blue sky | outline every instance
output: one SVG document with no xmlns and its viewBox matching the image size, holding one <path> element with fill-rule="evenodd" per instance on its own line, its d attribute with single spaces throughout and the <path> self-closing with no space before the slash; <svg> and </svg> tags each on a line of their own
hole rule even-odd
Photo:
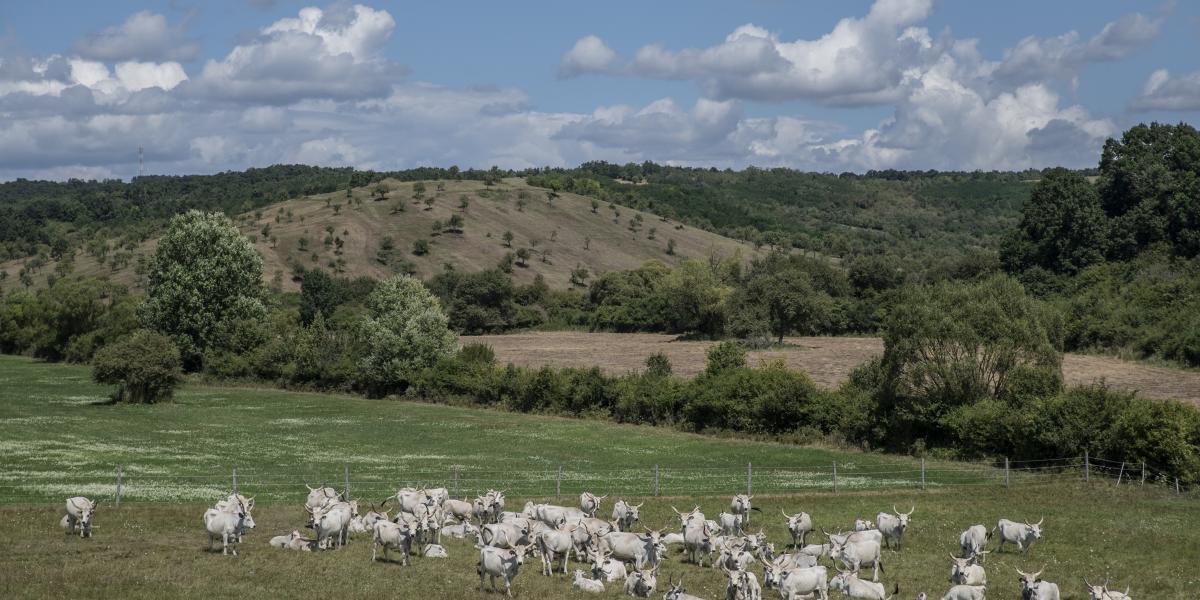
<svg viewBox="0 0 1200 600">
<path fill-rule="evenodd" d="M 76 2 L 0 3 L 0 178 L 128 177 L 136 172 L 136 148 L 144 145 L 150 173 L 197 173 L 289 162 L 395 169 L 424 165 L 568 166 L 594 159 L 740 167 L 750 164 L 827 171 L 891 168 L 984 169 L 1094 165 L 1104 139 L 1141 120 L 1196 122 L 1200 112 L 1200 5 L 1186 2 L 901 0 L 801 2 L 795 0 L 606 2 L 407 2 L 321 3 L 261 0 L 217 2 Z"/>
</svg>

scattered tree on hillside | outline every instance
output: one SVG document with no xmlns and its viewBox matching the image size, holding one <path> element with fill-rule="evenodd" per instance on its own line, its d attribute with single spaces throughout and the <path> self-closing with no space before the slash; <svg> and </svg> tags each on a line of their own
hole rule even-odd
<svg viewBox="0 0 1200 600">
<path fill-rule="evenodd" d="M 386 200 L 390 192 L 392 191 L 390 185 L 384 182 L 378 182 L 373 186 L 372 191 L 373 195 L 377 197 L 377 201 Z"/>
<path fill-rule="evenodd" d="M 436 197 L 431 195 L 424 199 L 424 203 L 426 207 L 425 210 L 427 211 L 432 209 L 435 203 Z"/>
<path fill-rule="evenodd" d="M 470 204 L 469 199 L 465 195 L 460 197 L 459 207 L 461 211 L 465 213 L 468 209 Z"/>
<path fill-rule="evenodd" d="M 674 238 L 669 238 L 666 249 L 666 254 L 670 255 L 674 255 L 675 253 L 676 244 Z"/>
<path fill-rule="evenodd" d="M 570 274 L 570 282 L 573 286 L 580 287 L 587 287 L 587 281 L 590 277 L 590 273 L 588 269 L 580 264 L 578 262 Z"/>
<path fill-rule="evenodd" d="M 516 203 L 518 211 L 523 212 L 528 202 L 525 198 L 518 198 Z"/>
<path fill-rule="evenodd" d="M 510 274 L 513 272 L 513 267 L 515 259 L 515 256 L 513 252 L 506 252 L 498 264 L 498 268 L 505 273 Z"/>
<path fill-rule="evenodd" d="M 593 198 L 590 202 L 591 208 L 591 213 L 596 214 L 601 203 L 597 199 Z"/>
<path fill-rule="evenodd" d="M 430 253 L 430 244 L 428 240 L 424 239 L 418 239 L 413 242 L 412 249 L 412 254 L 419 256 L 424 256 Z"/>
<path fill-rule="evenodd" d="M 511 248 L 515 235 L 510 231 L 506 230 L 503 234 L 502 237 L 505 247 Z"/>
<path fill-rule="evenodd" d="M 1023 271 L 1032 267 L 1038 267 L 1054 273 L 1073 274 L 1104 259 L 1108 235 L 1106 219 L 1096 187 L 1079 173 L 1063 169 L 1055 169 L 1046 174 L 1034 188 L 1023 210 L 1022 218 L 1016 230 L 1006 239 L 1001 252 L 1002 260 L 1011 271 Z"/>
<path fill-rule="evenodd" d="M 452 214 L 447 223 L 447 228 L 449 232 L 461 234 L 463 231 L 465 220 L 460 214 Z"/>
<path fill-rule="evenodd" d="M 527 267 L 528 263 L 527 262 L 531 255 L 529 248 L 521 247 L 516 252 L 517 264 L 522 267 Z"/>
</svg>

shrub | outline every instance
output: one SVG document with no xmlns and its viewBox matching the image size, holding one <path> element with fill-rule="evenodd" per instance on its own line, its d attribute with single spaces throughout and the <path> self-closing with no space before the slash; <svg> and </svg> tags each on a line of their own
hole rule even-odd
<svg viewBox="0 0 1200 600">
<path fill-rule="evenodd" d="M 118 385 L 115 396 L 120 401 L 139 403 L 151 403 L 170 399 L 174 390 L 181 381 L 181 363 L 179 350 L 169 337 L 147 330 L 138 330 L 132 334 L 99 350 L 93 359 L 92 376 L 97 383 Z"/>
<path fill-rule="evenodd" d="M 710 375 L 716 375 L 727 370 L 745 368 L 746 364 L 746 351 L 734 341 L 723 341 L 712 346 L 707 350 L 706 355 L 707 360 L 705 374 Z"/>
<path fill-rule="evenodd" d="M 669 377 L 672 373 L 672 365 L 669 359 L 664 353 L 658 352 L 648 357 L 646 361 L 646 373 L 651 376 L 658 377 Z"/>
</svg>

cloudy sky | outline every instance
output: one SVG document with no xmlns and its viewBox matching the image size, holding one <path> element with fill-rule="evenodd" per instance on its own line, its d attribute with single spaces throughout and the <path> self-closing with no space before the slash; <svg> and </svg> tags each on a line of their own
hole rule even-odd
<svg viewBox="0 0 1200 600">
<path fill-rule="evenodd" d="M 569 0 L 313 3 L 276 0 L 0 2 L 0 178 L 127 178 L 137 173 L 137 147 L 143 146 L 148 173 L 204 173 L 286 162 L 391 170 L 425 165 L 490 167 L 569 166 L 594 159 L 740 167 L 750 164 L 827 171 L 892 168 L 983 169 L 1094 165 L 1104 139 L 1139 121 L 1200 122 L 1200 2 L 889 0 L 864 1 L 706 0 L 576 2 Z"/>
</svg>

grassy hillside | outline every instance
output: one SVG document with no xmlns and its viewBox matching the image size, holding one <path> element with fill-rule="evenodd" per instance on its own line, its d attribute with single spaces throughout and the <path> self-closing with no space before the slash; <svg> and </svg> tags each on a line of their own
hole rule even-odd
<svg viewBox="0 0 1200 600">
<path fill-rule="evenodd" d="M 756 254 L 754 246 L 623 206 L 611 208 L 604 203 L 593 213 L 590 199 L 564 192 L 549 202 L 546 190 L 529 186 L 517 177 L 487 188 L 482 181 L 455 181 L 425 182 L 425 196 L 434 198 L 432 206 L 414 199 L 413 183 L 384 180 L 393 191 L 383 200 L 372 194 L 374 186 L 355 188 L 350 198 L 342 191 L 290 199 L 238 216 L 243 233 L 257 238 L 256 247 L 264 258 L 264 276 L 269 284 L 278 271 L 284 291 L 298 289 L 290 279 L 290 260 L 310 268 L 317 266 L 349 276 L 385 277 L 407 267 L 424 279 L 441 271 L 448 264 L 461 271 L 476 271 L 493 267 L 508 253 L 527 247 L 532 253 L 527 265 L 513 268 L 516 282 L 527 283 L 540 273 L 552 287 L 568 288 L 572 270 L 581 265 L 594 276 L 605 271 L 634 268 L 651 259 L 674 265 L 685 258 L 727 257 L 739 252 L 748 259 Z M 137 269 L 139 257 L 151 255 L 156 241 L 152 238 L 133 246 L 125 264 L 113 263 L 111 254 L 103 265 L 95 257 L 80 251 L 75 260 L 74 273 L 86 275 L 105 275 L 136 288 L 141 282 Z M 446 223 L 456 214 L 465 221 L 461 233 L 433 230 L 434 222 Z M 5 262 L 0 268 L 9 272 L 5 287 L 16 286 L 23 260 Z M 43 285 L 58 263 L 51 261 L 34 276 L 35 285 Z M 387 265 L 378 259 L 385 238 L 391 237 L 394 249 Z M 413 242 L 427 239 L 431 248 L 425 256 L 413 255 Z M 503 241 L 504 232 L 511 231 L 514 237 L 510 248 Z M 642 219 L 637 231 L 631 230 L 630 223 L 639 214 Z M 674 240 L 674 254 L 668 254 L 668 244 Z M 343 242 L 339 255 L 336 239 Z M 469 206 L 460 208 L 464 197 Z"/>
<path fill-rule="evenodd" d="M 670 505 L 699 505 L 711 516 L 728 506 L 729 495 L 743 488 L 746 461 L 769 473 L 837 460 L 846 485 L 835 495 L 796 474 L 773 483 L 776 494 L 760 490 L 751 524 L 780 548 L 787 542 L 779 510 L 811 512 L 818 527 L 838 528 L 896 505 L 917 507 L 902 551 L 884 553 L 884 583 L 910 599 L 919 591 L 944 593 L 948 552 L 956 549 L 958 532 L 973 523 L 993 524 L 998 518 L 1045 519 L 1045 537 L 1024 557 L 1010 551 L 988 557 L 989 598 L 1019 598 L 1013 566 L 1032 571 L 1046 564 L 1045 579 L 1060 583 L 1066 599 L 1083 598 L 1081 576 L 1133 585 L 1134 598 L 1190 599 L 1196 583 L 1186 567 L 1200 559 L 1200 540 L 1193 525 L 1196 498 L 1154 488 L 1115 487 L 1095 475 L 1090 486 L 1074 478 L 1024 474 L 1008 489 L 992 478 L 993 469 L 960 463 L 930 463 L 931 472 L 970 474 L 956 485 L 917 490 L 911 460 L 855 453 L 708 438 L 655 429 L 417 404 L 259 390 L 188 386 L 173 404 L 150 406 L 98 406 L 106 391 L 87 382 L 87 369 L 2 357 L 0 363 L 1 521 L 8 549 L 0 558 L 6 591 L 16 598 L 136 598 L 238 596 L 307 597 L 311 596 L 481 598 L 474 568 L 477 554 L 466 541 L 448 540 L 449 560 L 413 558 L 411 567 L 370 562 L 369 542 L 360 535 L 345 549 L 316 554 L 280 552 L 265 545 L 269 537 L 302 527 L 303 476 L 336 480 L 348 462 L 356 498 L 379 498 L 405 483 L 451 484 L 452 463 L 465 464 L 462 488 L 505 487 L 517 507 L 528 498 L 552 498 L 557 464 L 567 476 L 600 473 L 592 479 L 567 479 L 562 503 L 570 503 L 580 487 L 633 498 L 650 492 L 650 466 L 660 462 L 668 480 L 663 498 L 643 498 L 642 523 L 658 528 L 674 523 Z M 199 514 L 231 484 L 223 474 L 237 464 L 240 490 L 258 497 L 257 529 L 247 536 L 238 559 L 207 553 Z M 57 527 L 61 499 L 77 492 L 102 498 L 92 540 L 66 536 Z M 684 576 L 690 592 L 708 598 L 723 597 L 724 579 L 719 571 L 684 564 L 677 549 L 672 549 L 659 575 Z M 561 576 L 542 577 L 533 557 L 515 580 L 515 594 L 524 598 L 580 597 Z M 119 461 L 128 465 L 121 510 L 112 507 L 111 466 Z M 602 598 L 621 598 L 620 586 L 609 585 Z M 698 477 L 671 481 L 672 471 Z"/>
</svg>

